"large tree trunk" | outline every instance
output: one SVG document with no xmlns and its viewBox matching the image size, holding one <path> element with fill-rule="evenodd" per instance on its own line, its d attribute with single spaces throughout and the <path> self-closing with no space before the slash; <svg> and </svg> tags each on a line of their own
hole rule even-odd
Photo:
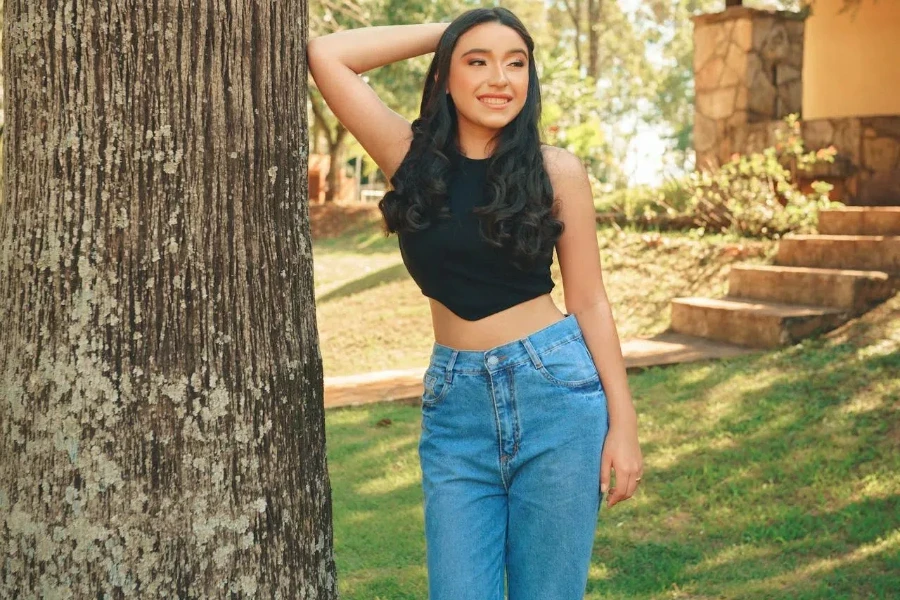
<svg viewBox="0 0 900 600">
<path fill-rule="evenodd" d="M 4 61 L 7 119 L 3 203 L 0 207 L 0 583 L 0 598 L 336 598 L 330 487 L 326 465 L 321 365 L 315 314 L 307 198 L 306 60 L 307 16 L 305 0 L 106 0 L 6 0 Z"/>
</svg>

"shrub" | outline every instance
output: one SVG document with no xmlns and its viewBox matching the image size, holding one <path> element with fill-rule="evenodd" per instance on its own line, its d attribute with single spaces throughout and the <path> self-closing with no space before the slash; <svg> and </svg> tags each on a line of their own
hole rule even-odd
<svg viewBox="0 0 900 600">
<path fill-rule="evenodd" d="M 788 232 L 803 233 L 813 231 L 817 224 L 819 210 L 841 206 L 840 202 L 829 200 L 830 184 L 817 181 L 812 184 L 813 192 L 807 194 L 800 191 L 791 178 L 791 167 L 804 170 L 822 162 L 833 162 L 836 151 L 833 147 L 817 151 L 805 152 L 797 116 L 791 115 L 785 121 L 788 131 L 776 130 L 776 145 L 757 153 L 732 156 L 729 162 L 711 171 L 696 171 L 681 177 L 669 179 L 656 189 L 642 186 L 612 193 L 602 201 L 623 214 L 630 221 L 645 221 L 660 217 L 675 219 L 685 217 L 702 230 L 756 237 L 778 237 Z"/>
</svg>

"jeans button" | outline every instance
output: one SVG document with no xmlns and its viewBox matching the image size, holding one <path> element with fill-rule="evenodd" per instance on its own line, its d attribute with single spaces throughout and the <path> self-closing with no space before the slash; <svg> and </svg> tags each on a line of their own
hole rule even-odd
<svg viewBox="0 0 900 600">
<path fill-rule="evenodd" d="M 488 362 L 489 366 L 496 366 L 499 362 L 497 357 L 495 356 L 491 356 L 488 358 Z"/>
</svg>

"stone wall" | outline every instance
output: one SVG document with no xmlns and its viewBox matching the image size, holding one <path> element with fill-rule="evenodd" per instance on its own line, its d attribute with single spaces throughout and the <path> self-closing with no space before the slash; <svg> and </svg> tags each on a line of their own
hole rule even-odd
<svg viewBox="0 0 900 600">
<path fill-rule="evenodd" d="M 695 112 L 694 142 L 697 168 L 710 168 L 727 162 L 733 154 L 757 152 L 776 143 L 775 131 L 786 126 L 782 119 L 793 112 L 803 115 L 801 74 L 803 66 L 805 17 L 799 13 L 760 10 L 736 6 L 717 13 L 694 17 Z M 900 203 L 900 115 L 827 118 L 801 121 L 801 134 L 809 151 L 834 146 L 838 152 L 834 163 L 820 165 L 811 171 L 796 174 L 801 187 L 807 189 L 813 180 L 824 180 L 836 186 L 832 197 L 851 204 L 884 205 Z"/>
<path fill-rule="evenodd" d="M 782 11 L 768 11 L 736 6 L 719 13 L 701 15 L 694 18 L 695 119 L 694 128 L 694 144 L 697 156 L 697 166 L 703 168 L 717 165 L 727 160 L 733 151 L 735 131 L 750 124 L 777 121 L 792 113 L 800 113 L 802 104 L 801 74 L 803 58 L 804 17 L 797 13 Z"/>
<path fill-rule="evenodd" d="M 845 175 L 846 198 L 841 199 L 851 204 L 866 205 L 896 205 L 900 199 L 900 115 L 892 116 L 850 117 L 812 120 L 802 122 L 802 135 L 807 147 L 813 150 L 834 145 L 838 151 L 839 172 L 832 175 Z M 827 164 L 809 175 L 828 174 Z"/>
<path fill-rule="evenodd" d="M 807 188 L 812 180 L 825 180 L 836 186 L 832 198 L 856 205 L 896 205 L 900 199 L 900 115 L 896 116 L 850 117 L 801 121 L 801 135 L 808 150 L 817 150 L 833 146 L 838 150 L 835 162 L 817 165 L 814 169 L 796 175 L 802 187 Z M 782 120 L 749 124 L 733 129 L 722 145 L 721 162 L 727 161 L 732 154 L 759 152 L 776 143 L 776 131 L 780 129 L 787 134 L 787 126 Z"/>
</svg>

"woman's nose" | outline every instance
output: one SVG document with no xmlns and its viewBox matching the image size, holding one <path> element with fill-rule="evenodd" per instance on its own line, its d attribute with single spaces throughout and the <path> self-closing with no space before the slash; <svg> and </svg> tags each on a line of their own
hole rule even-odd
<svg viewBox="0 0 900 600">
<path fill-rule="evenodd" d="M 493 68 L 491 72 L 491 76 L 489 82 L 494 85 L 503 85 L 507 83 L 508 79 L 507 75 L 505 71 L 502 66 L 498 66 Z"/>
</svg>

